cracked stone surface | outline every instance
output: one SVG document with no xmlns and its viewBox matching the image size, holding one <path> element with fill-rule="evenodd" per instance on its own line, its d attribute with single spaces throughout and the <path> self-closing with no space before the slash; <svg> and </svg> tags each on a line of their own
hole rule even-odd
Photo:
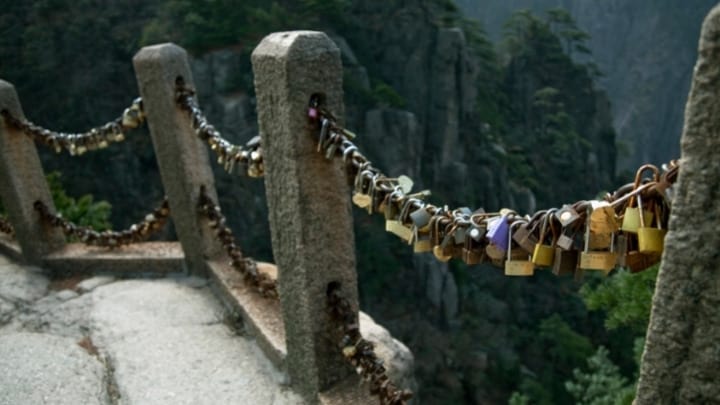
<svg viewBox="0 0 720 405">
<path fill-rule="evenodd" d="M 74 339 L 45 334 L 21 333 L 0 334 L 0 404 L 104 404 L 108 402 L 105 386 L 105 370 L 100 361 L 78 346 Z"/>
<path fill-rule="evenodd" d="M 57 290 L 40 269 L 16 265 L 0 255 L 0 397 L 0 404 L 236 404 L 303 404 L 302 400 L 287 387 L 287 376 L 275 369 L 258 348 L 254 341 L 238 334 L 224 323 L 225 314 L 222 306 L 211 294 L 204 279 L 176 276 L 158 279 L 117 280 L 105 277 L 95 277 L 68 284 L 57 284 L 68 288 Z"/>
</svg>

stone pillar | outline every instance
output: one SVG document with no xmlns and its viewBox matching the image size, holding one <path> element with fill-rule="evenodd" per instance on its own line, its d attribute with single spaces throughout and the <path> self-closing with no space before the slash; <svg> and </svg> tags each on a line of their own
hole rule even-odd
<svg viewBox="0 0 720 405">
<path fill-rule="evenodd" d="M 34 142 L 25 134 L 9 126 L 3 121 L 0 127 L 0 197 L 9 215 L 9 220 L 15 228 L 16 236 L 26 262 L 39 265 L 45 255 L 64 246 L 65 241 L 63 233 L 60 229 L 43 225 L 38 214 L 33 205 L 37 201 L 41 201 L 49 207 L 51 211 L 55 209 Z M 0 80 L 0 111 L 6 110 L 15 117 L 23 119 L 24 115 L 14 87 L 10 83 Z"/>
<path fill-rule="evenodd" d="M 355 253 L 349 191 L 342 162 L 326 160 L 316 149 L 316 139 L 310 129 L 307 112 L 311 95 L 318 94 L 324 95 L 324 105 L 338 117 L 343 117 L 342 86 L 342 69 L 339 49 L 324 33 L 305 31 L 273 33 L 266 37 L 254 51 L 252 56 L 260 133 L 264 152 L 266 189 L 273 250 L 279 273 L 279 289 L 287 339 L 287 368 L 293 384 L 308 399 L 344 377 L 350 370 L 338 352 L 338 343 L 329 338 L 329 319 L 326 306 L 327 291 L 330 283 L 340 283 L 343 293 L 357 310 L 357 284 L 355 268 Z"/>
<path fill-rule="evenodd" d="M 223 249 L 204 219 L 198 213 L 198 200 L 201 186 L 205 186 L 209 195 L 217 202 L 213 173 L 209 164 L 207 147 L 196 135 L 192 128 L 190 116 L 176 104 L 176 84 L 178 79 L 182 79 L 186 86 L 194 86 L 186 51 L 174 44 L 161 44 L 142 48 L 133 59 L 137 79 L 164 187 L 169 200 L 173 222 L 184 252 L 190 272 L 199 275 L 206 275 L 206 259 L 219 258 Z"/>
<path fill-rule="evenodd" d="M 713 9 L 705 20 L 700 38 L 699 55 L 685 112 L 685 123 L 681 142 L 682 158 L 671 217 L 655 293 L 637 390 L 636 404 L 689 404 L 716 403 L 720 397 L 719 373 L 720 363 L 720 264 L 717 257 L 720 250 L 720 236 L 717 219 L 720 215 L 720 200 L 717 193 L 720 188 L 720 72 L 720 6 Z"/>
</svg>

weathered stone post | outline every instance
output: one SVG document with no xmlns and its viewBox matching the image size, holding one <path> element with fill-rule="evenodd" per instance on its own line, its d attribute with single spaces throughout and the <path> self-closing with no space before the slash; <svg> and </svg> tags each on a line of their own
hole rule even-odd
<svg viewBox="0 0 720 405">
<path fill-rule="evenodd" d="M 685 112 L 685 124 L 681 143 L 682 157 L 676 193 L 653 303 L 651 317 L 641 367 L 636 404 L 696 404 L 717 403 L 720 396 L 720 275 L 718 218 L 720 218 L 720 200 L 717 195 L 720 188 L 720 79 L 720 6 L 715 6 L 704 22 L 699 45 L 699 55 Z"/>
<path fill-rule="evenodd" d="M 3 121 L 0 127 L 0 197 L 9 215 L 9 220 L 15 229 L 16 237 L 21 248 L 24 259 L 29 263 L 40 264 L 43 256 L 64 246 L 65 240 L 63 234 L 59 229 L 44 225 L 34 207 L 35 201 L 41 201 L 48 206 L 51 211 L 55 209 L 34 142 L 23 133 L 9 126 Z M 25 118 L 13 85 L 0 79 L 0 111 L 6 110 L 16 118 Z"/>
<path fill-rule="evenodd" d="M 201 186 L 205 186 L 209 196 L 217 201 L 213 175 L 209 163 L 207 148 L 193 131 L 189 115 L 179 107 L 176 101 L 176 84 L 179 78 L 188 86 L 193 87 L 193 82 L 186 51 L 177 45 L 169 43 L 145 47 L 138 52 L 133 59 L 137 79 L 164 187 L 169 200 L 173 222 L 183 249 L 190 272 L 204 276 L 207 270 L 205 260 L 217 257 L 222 253 L 221 245 L 215 238 L 212 231 L 198 213 L 198 200 Z"/>
<path fill-rule="evenodd" d="M 324 105 L 338 117 L 343 117 L 342 86 L 342 69 L 339 49 L 324 33 L 305 31 L 273 33 L 266 37 L 254 51 L 252 56 L 257 102 L 259 125 L 264 153 L 266 191 L 269 208 L 272 243 L 275 260 L 278 266 L 280 296 L 287 338 L 287 368 L 293 384 L 308 399 L 344 377 L 350 371 L 338 351 L 338 342 L 329 338 L 329 318 L 326 305 L 327 288 L 332 283 L 339 283 L 344 294 L 357 310 L 357 285 L 351 211 L 346 175 L 340 162 L 326 160 L 316 149 L 317 141 L 311 132 L 307 112 L 311 95 L 322 94 L 325 98 Z"/>
</svg>

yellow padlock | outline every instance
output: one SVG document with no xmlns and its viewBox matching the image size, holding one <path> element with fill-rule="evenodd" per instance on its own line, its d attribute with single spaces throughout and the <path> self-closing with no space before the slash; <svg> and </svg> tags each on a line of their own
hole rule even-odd
<svg viewBox="0 0 720 405">
<path fill-rule="evenodd" d="M 648 227 L 642 217 L 640 227 L 638 230 L 638 252 L 645 254 L 659 254 L 663 252 L 664 246 L 665 230 L 661 228 L 661 217 L 656 214 L 656 228 Z M 638 194 L 638 203 L 641 204 L 641 198 Z"/>
<path fill-rule="evenodd" d="M 633 195 L 628 202 L 627 207 L 624 213 L 621 229 L 625 232 L 632 233 L 637 233 L 638 229 L 641 225 L 641 222 L 649 223 L 653 220 L 653 215 L 652 211 L 644 210 L 639 201 L 637 205 L 635 205 L 635 195 Z M 636 174 L 632 192 L 635 192 L 640 186 L 642 179 L 642 175 L 645 171 L 650 170 L 653 172 L 653 182 L 657 183 L 660 179 L 660 174 L 658 169 L 655 165 L 646 164 L 639 168 Z M 640 216 L 641 211 L 643 214 L 642 222 Z"/>
<path fill-rule="evenodd" d="M 547 231 L 549 224 L 553 217 L 552 215 L 556 209 L 551 209 L 546 212 L 542 223 L 541 232 L 538 241 L 535 246 L 532 257 L 532 262 L 539 267 L 549 267 L 553 265 L 554 261 L 555 249 L 554 245 L 555 239 L 555 233 L 553 227 L 553 242 L 549 245 L 544 244 L 547 237 Z"/>
<path fill-rule="evenodd" d="M 526 260 L 513 260 L 512 249 L 512 236 L 511 238 L 513 228 L 521 224 L 526 224 L 526 221 L 517 221 L 510 225 L 510 230 L 508 233 L 508 243 L 507 258 L 504 265 L 504 274 L 507 276 L 532 276 L 534 273 L 534 265 L 529 256 L 528 255 Z"/>
</svg>

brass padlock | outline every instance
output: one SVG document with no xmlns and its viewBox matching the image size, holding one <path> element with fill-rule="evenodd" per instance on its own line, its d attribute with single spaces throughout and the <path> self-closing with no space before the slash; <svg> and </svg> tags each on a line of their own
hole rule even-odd
<svg viewBox="0 0 720 405">
<path fill-rule="evenodd" d="M 660 215 L 656 215 L 656 228 L 649 227 L 649 223 L 647 228 L 643 218 L 641 218 L 640 228 L 638 228 L 638 250 L 640 253 L 651 254 L 661 254 L 664 247 L 664 240 L 666 231 L 662 229 L 662 225 Z M 638 194 L 638 204 L 641 205 L 641 196 Z M 658 208 L 656 204 L 656 212 Z"/>
<path fill-rule="evenodd" d="M 450 219 L 439 214 L 436 214 L 431 220 L 430 226 L 431 228 L 431 243 L 433 246 L 432 250 L 434 255 L 439 261 L 446 262 L 452 258 L 452 254 L 451 250 L 447 249 L 447 243 L 443 247 L 443 242 L 448 239 L 448 235 L 444 233 L 452 223 Z"/>
<path fill-rule="evenodd" d="M 534 273 L 534 265 L 529 256 L 528 255 L 526 260 L 512 260 L 512 241 L 511 237 L 513 228 L 527 222 L 523 221 L 517 221 L 509 226 L 508 241 L 507 258 L 504 267 L 504 274 L 507 276 L 532 276 Z"/>
<path fill-rule="evenodd" d="M 590 224 L 586 224 L 585 245 L 584 251 L 580 255 L 580 268 L 586 270 L 596 270 L 603 271 L 605 275 L 606 275 L 615 268 L 617 259 L 614 250 L 614 233 L 611 234 L 610 251 L 589 251 L 590 228 Z"/>
<path fill-rule="evenodd" d="M 539 267 L 549 267 L 553 265 L 554 260 L 555 248 L 554 243 L 556 242 L 555 231 L 552 224 L 553 214 L 557 209 L 549 209 L 543 217 L 540 236 L 538 242 L 535 246 L 532 257 L 532 262 Z M 547 232 L 549 228 L 552 229 L 553 237 L 551 244 L 545 244 L 546 240 L 548 236 Z"/>
<path fill-rule="evenodd" d="M 598 234 L 607 234 L 616 232 L 619 228 L 617 222 L 617 217 L 614 209 L 608 202 L 594 200 L 589 203 L 588 209 L 587 222 L 592 232 Z"/>
<path fill-rule="evenodd" d="M 641 222 L 649 223 L 652 221 L 653 214 L 652 211 L 644 210 L 638 200 L 638 204 L 635 204 L 636 196 L 632 195 L 629 200 L 623 216 L 621 229 L 625 232 L 630 233 L 637 233 L 638 229 L 641 225 Z M 640 186 L 642 179 L 642 175 L 645 171 L 650 170 L 653 172 L 653 180 L 656 184 L 659 180 L 660 174 L 658 169 L 655 165 L 646 164 L 639 168 L 636 174 L 632 192 L 636 192 Z M 641 221 L 640 212 L 643 212 L 643 220 Z"/>
<path fill-rule="evenodd" d="M 403 202 L 403 206 L 399 216 L 395 219 L 390 220 L 386 220 L 386 231 L 391 232 L 405 241 L 410 242 L 413 237 L 413 232 L 411 226 L 403 224 L 408 214 L 410 207 L 415 203 L 420 203 L 420 200 L 414 199 L 408 199 Z"/>
</svg>

